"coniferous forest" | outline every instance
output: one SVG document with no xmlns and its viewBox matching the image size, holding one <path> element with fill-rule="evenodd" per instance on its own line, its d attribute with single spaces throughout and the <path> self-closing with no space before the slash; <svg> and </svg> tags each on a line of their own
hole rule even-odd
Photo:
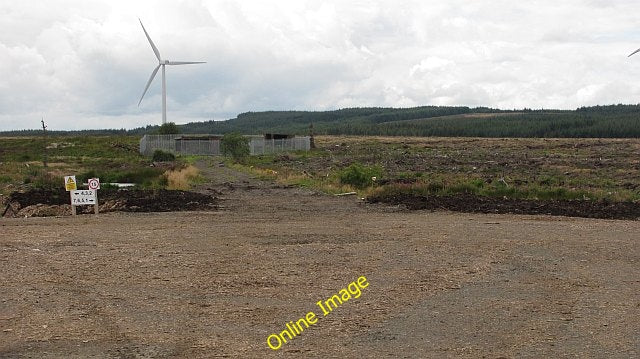
<svg viewBox="0 0 640 359">
<path fill-rule="evenodd" d="M 446 137 L 505 137 L 624 138 L 640 138 L 640 105 L 609 105 L 605 106 L 584 107 L 573 110 L 549 110 L 543 109 L 501 110 L 482 107 L 473 108 L 463 107 L 428 106 L 411 108 L 352 108 L 330 111 L 275 111 L 242 113 L 235 118 L 227 121 L 214 121 L 190 123 L 178 126 L 182 133 L 221 134 L 235 132 L 247 134 L 280 133 L 306 135 L 310 133 L 310 125 L 313 124 L 313 133 L 319 135 L 441 136 Z M 115 134 L 141 135 L 158 132 L 159 126 L 148 126 L 129 130 L 122 129 L 116 130 L 112 129 L 77 131 L 50 131 L 50 135 L 63 134 L 84 134 L 88 135 Z M 39 130 L 1 132 L 5 135 L 37 135 Z"/>
</svg>

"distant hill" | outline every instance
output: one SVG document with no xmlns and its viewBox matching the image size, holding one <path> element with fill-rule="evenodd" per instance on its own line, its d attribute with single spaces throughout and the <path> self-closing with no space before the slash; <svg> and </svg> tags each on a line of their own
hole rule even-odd
<svg viewBox="0 0 640 359">
<path fill-rule="evenodd" d="M 400 109 L 388 108 L 358 108 L 316 112 L 300 111 L 285 111 L 251 112 L 240 114 L 236 119 L 220 122 L 192 123 L 180 126 L 184 133 L 219 133 L 238 132 L 248 134 L 277 133 L 287 133 L 305 135 L 309 133 L 309 127 L 312 122 L 315 134 L 419 136 L 506 137 L 604 137 L 635 138 L 640 137 L 640 105 L 612 105 L 606 106 L 585 107 L 574 110 L 500 110 L 482 107 L 478 108 L 430 106 Z"/>
<path fill-rule="evenodd" d="M 246 134 L 281 133 L 307 135 L 311 123 L 315 134 L 344 135 L 436 136 L 483 137 L 589 137 L 634 138 L 640 137 L 640 105 L 610 105 L 606 106 L 583 107 L 575 110 L 501 110 L 482 107 L 474 108 L 462 107 L 429 106 L 410 108 L 353 108 L 330 111 L 285 111 L 247 112 L 227 121 L 214 121 L 191 123 L 179 126 L 183 133 L 208 133 L 221 134 L 235 132 Z M 60 132 L 52 132 L 51 135 L 62 134 L 90 135 L 103 134 L 128 134 L 132 135 L 150 133 L 158 130 L 158 126 L 149 126 L 131 130 L 99 130 Z M 39 135 L 41 131 L 4 131 L 0 135 Z"/>
</svg>

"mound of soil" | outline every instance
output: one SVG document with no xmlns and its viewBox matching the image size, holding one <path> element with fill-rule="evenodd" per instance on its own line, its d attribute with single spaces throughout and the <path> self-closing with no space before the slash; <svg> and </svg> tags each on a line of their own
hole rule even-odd
<svg viewBox="0 0 640 359">
<path fill-rule="evenodd" d="M 159 212 L 205 210 L 216 209 L 219 202 L 218 198 L 208 195 L 194 192 L 174 190 L 145 190 L 131 189 L 127 190 L 103 189 L 98 192 L 100 212 L 122 211 L 127 212 Z M 62 189 L 57 190 L 43 189 L 35 189 L 25 192 L 14 192 L 7 198 L 3 216 L 17 216 L 21 217 L 66 215 L 71 213 L 69 193 Z M 94 211 L 92 206 L 81 206 L 77 208 L 78 213 L 86 213 Z"/>
<path fill-rule="evenodd" d="M 468 195 L 442 196 L 425 196 L 406 194 L 399 194 L 391 196 L 372 197 L 367 199 L 371 203 L 383 203 L 397 205 L 402 205 L 411 210 L 446 210 L 459 212 L 478 213 L 547 215 L 590 218 L 635 220 L 640 218 L 640 204 L 631 202 L 614 202 L 575 200 L 524 200 L 497 198 Z"/>
</svg>

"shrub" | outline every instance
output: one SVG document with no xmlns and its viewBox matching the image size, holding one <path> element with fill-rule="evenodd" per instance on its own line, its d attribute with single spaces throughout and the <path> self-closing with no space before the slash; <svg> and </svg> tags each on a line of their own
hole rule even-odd
<svg viewBox="0 0 640 359">
<path fill-rule="evenodd" d="M 470 183 L 472 186 L 478 189 L 482 189 L 484 187 L 485 183 L 485 181 L 481 179 L 475 179 L 470 182 Z"/>
<path fill-rule="evenodd" d="M 62 179 L 54 176 L 46 172 L 42 172 L 34 178 L 31 183 L 33 187 L 37 188 L 46 189 L 55 189 L 61 187 L 64 183 Z"/>
<path fill-rule="evenodd" d="M 158 130 L 158 134 L 163 135 L 173 134 L 177 134 L 181 133 L 180 128 L 173 122 L 170 122 L 162 124 Z"/>
<path fill-rule="evenodd" d="M 427 185 L 427 189 L 428 193 L 437 193 L 443 191 L 445 187 L 443 183 L 441 182 L 436 182 L 438 181 L 434 182 L 429 182 Z"/>
<path fill-rule="evenodd" d="M 167 162 L 174 161 L 176 156 L 172 153 L 163 151 L 159 149 L 158 149 L 154 151 L 152 159 L 155 162 Z"/>
<path fill-rule="evenodd" d="M 249 143 L 249 138 L 245 137 L 240 134 L 236 133 L 232 133 L 224 135 L 221 141 L 221 151 L 223 155 L 232 157 L 236 161 L 240 161 L 249 156 L 250 152 Z"/>
<path fill-rule="evenodd" d="M 162 175 L 163 171 L 161 169 L 149 167 L 150 168 L 146 168 L 132 169 L 127 171 L 119 172 L 115 172 L 111 173 L 111 176 L 104 176 L 107 178 L 111 177 L 113 179 L 109 182 L 114 182 L 131 183 L 140 184 L 144 186 L 150 183 L 158 177 Z"/>
<path fill-rule="evenodd" d="M 166 188 L 169 184 L 169 179 L 167 175 L 165 174 L 161 176 L 160 176 L 155 183 L 157 188 Z M 153 183 L 152 186 L 153 188 Z"/>
<path fill-rule="evenodd" d="M 339 172 L 339 179 L 342 184 L 348 184 L 360 189 L 365 188 L 372 185 L 374 181 L 373 177 L 377 177 L 379 179 L 383 171 L 378 167 L 366 167 L 357 163 L 355 163 Z"/>
<path fill-rule="evenodd" d="M 90 170 L 88 171 L 83 173 L 75 176 L 78 181 L 83 183 L 88 181 L 91 178 L 99 178 L 99 177 L 95 170 Z"/>
<path fill-rule="evenodd" d="M 471 183 L 465 182 L 461 183 L 459 183 L 452 186 L 448 188 L 448 191 L 453 194 L 477 194 L 479 190 L 478 191 L 478 187 Z"/>
</svg>

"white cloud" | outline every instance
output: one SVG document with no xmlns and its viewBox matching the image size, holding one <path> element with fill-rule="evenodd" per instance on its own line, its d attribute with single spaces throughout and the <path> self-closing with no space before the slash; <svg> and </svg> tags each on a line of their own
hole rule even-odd
<svg viewBox="0 0 640 359">
<path fill-rule="evenodd" d="M 573 108 L 585 105 L 640 102 L 640 58 L 625 56 L 640 46 L 640 21 L 634 15 L 640 12 L 640 3 L 626 0 L 612 1 L 585 0 L 521 2 L 505 1 L 422 1 L 418 0 L 340 1 L 183 0 L 174 2 L 53 0 L 49 2 L 0 0 L 0 130 L 37 127 L 43 114 L 53 129 L 133 127 L 160 122 L 159 76 L 139 108 L 136 104 L 152 69 L 157 63 L 136 19 L 141 17 L 164 58 L 175 60 L 205 60 L 207 65 L 167 67 L 169 119 L 180 123 L 199 120 L 231 118 L 243 111 L 298 109 L 320 110 L 360 106 L 466 105 L 508 108 Z"/>
</svg>

